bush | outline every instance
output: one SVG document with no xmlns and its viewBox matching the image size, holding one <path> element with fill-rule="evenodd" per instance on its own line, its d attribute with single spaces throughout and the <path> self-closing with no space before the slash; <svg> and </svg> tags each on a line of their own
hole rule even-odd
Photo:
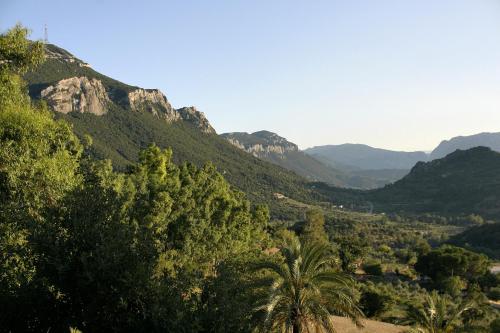
<svg viewBox="0 0 500 333">
<path fill-rule="evenodd" d="M 491 300 L 498 301 L 500 300 L 500 287 L 494 287 L 493 289 L 492 287 L 488 293 L 488 296 Z"/>
<path fill-rule="evenodd" d="M 378 276 L 382 276 L 384 272 L 382 267 L 381 263 L 375 262 L 371 263 L 365 263 L 367 264 L 363 265 L 363 269 L 367 274 L 372 275 Z"/>
<path fill-rule="evenodd" d="M 383 312 L 387 311 L 394 302 L 391 296 L 382 293 L 377 291 L 369 290 L 371 291 L 364 292 L 361 297 L 360 302 L 361 307 L 364 313 L 368 317 L 376 317 L 380 316 Z"/>
<path fill-rule="evenodd" d="M 464 280 L 457 276 L 452 276 L 441 281 L 440 285 L 440 289 L 444 291 L 450 295 L 454 297 L 456 297 L 460 296 L 461 292 L 467 287 L 467 283 Z"/>
</svg>

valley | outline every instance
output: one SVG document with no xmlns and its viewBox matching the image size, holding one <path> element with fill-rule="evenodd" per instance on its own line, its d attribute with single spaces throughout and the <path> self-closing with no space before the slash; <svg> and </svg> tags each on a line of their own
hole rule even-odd
<svg viewBox="0 0 500 333">
<path fill-rule="evenodd" d="M 431 153 L 395 151 L 358 144 L 323 145 L 301 150 L 298 145 L 271 131 L 217 133 L 209 116 L 194 106 L 175 107 L 159 89 L 147 89 L 124 83 L 93 70 L 91 65 L 59 46 L 29 39 L 29 30 L 18 24 L 0 36 L 0 332 L 276 332 L 403 333 L 410 331 L 429 333 L 497 333 L 500 326 L 500 276 L 497 269 L 500 258 L 500 133 L 486 133 L 443 140 Z"/>
</svg>

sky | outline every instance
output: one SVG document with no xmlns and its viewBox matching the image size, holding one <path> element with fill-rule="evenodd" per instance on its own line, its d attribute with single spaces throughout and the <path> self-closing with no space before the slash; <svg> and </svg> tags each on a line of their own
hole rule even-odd
<svg viewBox="0 0 500 333">
<path fill-rule="evenodd" d="M 404 151 L 431 150 L 443 139 L 482 132 L 500 132 L 500 0 L 331 0 L 325 1 L 257 0 L 102 1 L 0 0 L 0 32 L 19 22 L 31 29 L 33 39 L 42 39 L 47 24 L 49 42 L 66 49 L 101 73 L 132 85 L 162 90 L 174 107 L 194 105 L 205 114 L 218 133 L 239 131 L 250 132 L 261 130 L 273 131 L 304 148 L 325 144 L 362 143 L 377 147 Z"/>
</svg>

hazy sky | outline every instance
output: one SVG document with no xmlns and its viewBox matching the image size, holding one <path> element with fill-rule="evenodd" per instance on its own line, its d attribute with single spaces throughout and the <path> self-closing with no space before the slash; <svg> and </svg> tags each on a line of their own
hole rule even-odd
<svg viewBox="0 0 500 333">
<path fill-rule="evenodd" d="M 305 148 L 316 145 L 346 143 L 364 143 L 378 147 L 402 150 L 430 150 L 444 138 L 486 131 L 500 132 L 500 0 L 408 0 L 280 1 L 276 0 L 178 1 L 40 1 L 0 0 L 0 29 L 4 31 L 19 21 L 33 30 L 32 39 L 43 38 L 43 25 L 48 24 L 49 41 L 66 49 L 89 63 L 98 71 L 132 85 L 161 89 L 175 107 L 194 105 L 204 112 L 218 132 L 267 130 L 274 131 Z"/>
</svg>

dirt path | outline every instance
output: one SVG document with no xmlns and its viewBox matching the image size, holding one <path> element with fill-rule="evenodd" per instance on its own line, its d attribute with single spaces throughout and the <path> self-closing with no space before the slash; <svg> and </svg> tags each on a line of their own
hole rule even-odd
<svg viewBox="0 0 500 333">
<path fill-rule="evenodd" d="M 347 318 L 334 316 L 333 320 L 336 329 L 338 333 L 402 333 L 409 328 L 408 327 L 395 325 L 371 320 L 363 320 L 364 328 L 358 328 L 353 324 L 351 320 Z"/>
</svg>

